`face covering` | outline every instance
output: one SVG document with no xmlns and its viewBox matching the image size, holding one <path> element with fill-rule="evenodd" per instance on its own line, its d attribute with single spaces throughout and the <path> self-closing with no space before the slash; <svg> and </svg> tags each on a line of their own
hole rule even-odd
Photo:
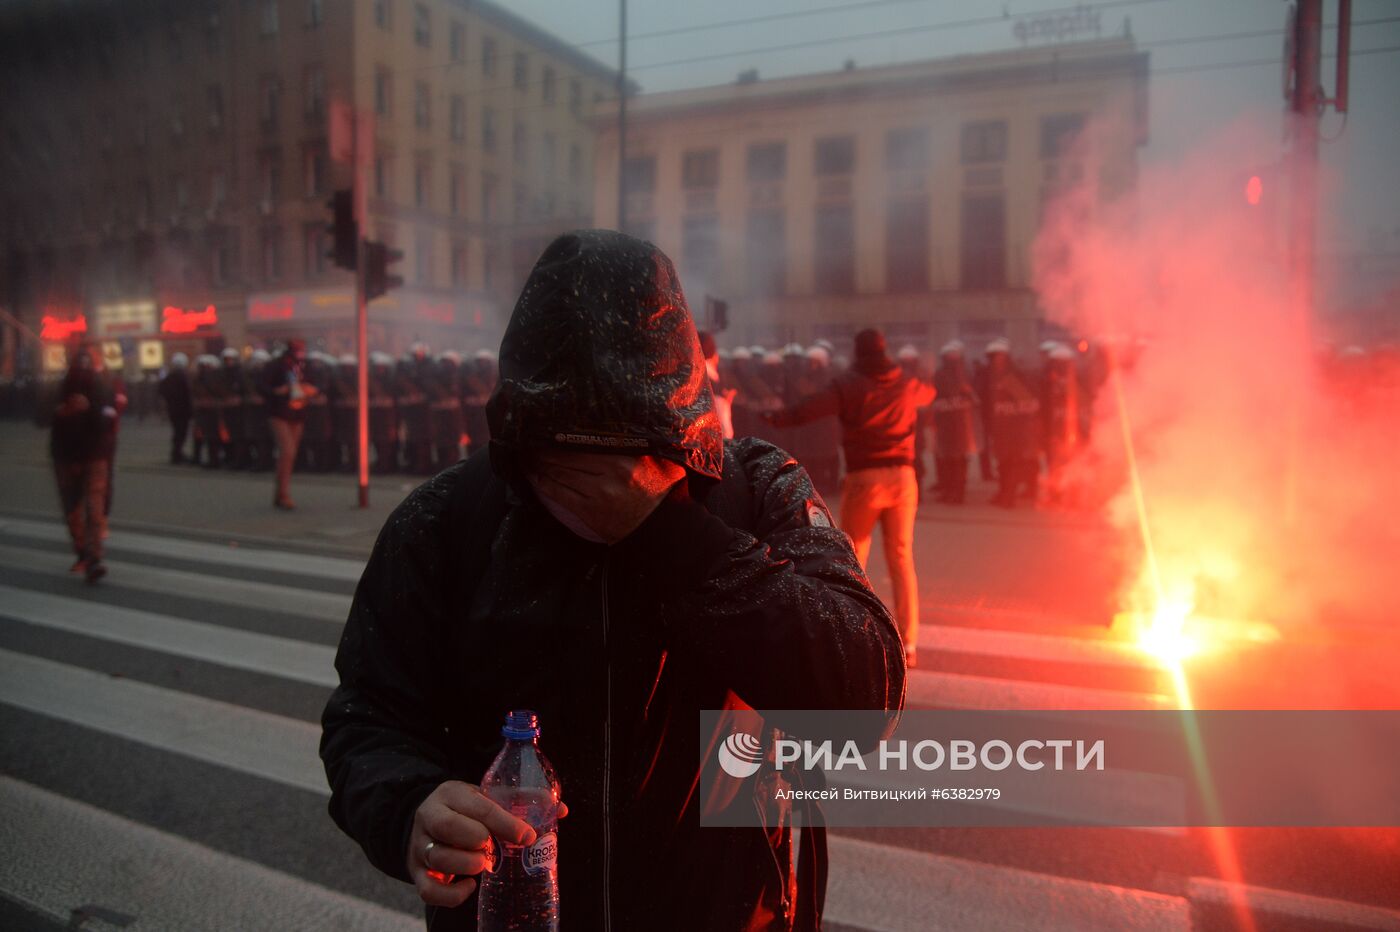
<svg viewBox="0 0 1400 932">
<path fill-rule="evenodd" d="M 571 511 L 550 498 L 540 490 L 533 477 L 529 477 L 530 483 L 535 492 L 537 498 L 547 511 L 566 528 L 577 536 L 587 541 L 601 544 L 607 542 L 595 533 L 585 522 Z"/>
</svg>

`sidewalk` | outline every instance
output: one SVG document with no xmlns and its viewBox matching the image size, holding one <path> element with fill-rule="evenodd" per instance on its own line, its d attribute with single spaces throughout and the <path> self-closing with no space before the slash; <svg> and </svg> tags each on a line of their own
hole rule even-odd
<svg viewBox="0 0 1400 932">
<path fill-rule="evenodd" d="M 925 623 L 981 624 L 1042 630 L 1106 625 L 1109 621 L 1118 537 L 1089 516 L 1024 510 L 1008 511 L 985 504 L 993 493 L 992 485 L 975 481 L 969 486 L 969 506 L 953 507 L 926 502 L 916 525 L 916 553 Z M 350 474 L 293 476 L 293 494 L 299 509 L 288 514 L 271 508 L 273 475 L 168 465 L 168 427 L 160 421 L 123 423 L 119 448 L 112 522 L 116 527 L 188 535 L 246 546 L 270 545 L 365 557 L 389 513 L 423 479 L 407 476 L 372 478 L 369 509 L 356 508 L 356 478 Z M 26 422 L 0 421 L 0 512 L 57 519 L 58 507 L 47 451 L 47 433 Z M 869 564 L 870 578 L 883 598 L 892 597 L 878 530 Z M 839 499 L 828 503 L 839 515 Z"/>
</svg>

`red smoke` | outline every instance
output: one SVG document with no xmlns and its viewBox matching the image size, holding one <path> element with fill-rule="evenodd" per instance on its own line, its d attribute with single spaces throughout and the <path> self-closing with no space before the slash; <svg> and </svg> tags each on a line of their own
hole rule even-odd
<svg viewBox="0 0 1400 932">
<path fill-rule="evenodd" d="M 1190 616 L 1204 632 L 1256 633 L 1259 622 L 1274 628 L 1285 638 L 1378 638 L 1377 645 L 1396 642 L 1400 600 L 1400 401 L 1395 361 L 1372 356 L 1326 360 L 1291 304 L 1284 191 L 1260 189 L 1256 205 L 1239 195 L 1257 166 L 1279 163 L 1278 137 L 1241 131 L 1202 146 L 1185 161 L 1141 170 L 1135 193 L 1105 204 L 1090 184 L 1065 193 L 1049 208 L 1035 247 L 1036 288 L 1051 318 L 1133 360 L 1120 368 L 1121 410 L 1111 381 L 1096 395 L 1093 454 L 1085 458 L 1112 521 L 1141 556 L 1122 584 L 1120 604 L 1139 613 Z M 1158 580 L 1152 579 L 1130 478 L 1124 422 L 1135 450 L 1147 528 L 1157 558 Z"/>
</svg>

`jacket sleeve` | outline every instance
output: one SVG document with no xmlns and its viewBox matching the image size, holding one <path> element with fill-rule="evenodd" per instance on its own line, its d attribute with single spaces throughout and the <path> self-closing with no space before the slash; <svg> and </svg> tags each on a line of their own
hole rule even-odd
<svg viewBox="0 0 1400 932">
<path fill-rule="evenodd" d="M 449 778 L 448 759 L 442 743 L 446 728 L 435 712 L 430 693 L 435 637 L 443 618 L 445 512 L 450 479 L 457 474 L 452 470 L 419 487 L 389 516 L 356 590 L 336 659 L 340 682 L 323 711 L 320 751 L 332 793 L 328 811 L 339 827 L 360 844 L 372 864 L 388 875 L 406 881 L 406 847 L 415 809 L 440 783 Z"/>
<path fill-rule="evenodd" d="M 903 705 L 905 672 L 903 650 L 892 616 L 873 592 L 845 533 L 836 528 L 804 469 L 780 450 L 762 441 L 748 440 L 730 446 L 736 459 L 750 481 L 757 518 L 755 533 L 734 529 L 693 500 L 670 498 L 622 545 L 665 593 L 663 601 L 668 649 L 689 654 L 698 669 L 711 670 L 746 703 L 757 709 L 848 709 L 899 710 Z"/>
<path fill-rule="evenodd" d="M 825 388 L 803 399 L 793 406 L 779 411 L 773 415 L 772 420 L 775 426 L 792 426 L 802 424 L 825 417 L 840 414 L 840 393 L 837 385 L 834 381 Z"/>
</svg>

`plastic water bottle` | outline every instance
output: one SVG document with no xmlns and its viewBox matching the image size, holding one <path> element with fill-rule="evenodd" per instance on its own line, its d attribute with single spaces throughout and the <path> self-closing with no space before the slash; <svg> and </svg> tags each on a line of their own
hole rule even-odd
<svg viewBox="0 0 1400 932">
<path fill-rule="evenodd" d="M 513 845 L 496 838 L 497 854 L 493 869 L 480 875 L 478 902 L 478 929 L 482 932 L 556 932 L 559 928 L 559 905 L 557 871 L 557 812 L 560 794 L 558 781 L 548 760 L 540 752 L 537 744 L 540 731 L 536 714 L 528 709 L 508 712 L 502 733 L 507 740 L 484 777 L 480 788 L 492 801 L 533 827 L 537 838 L 532 845 Z"/>
</svg>

